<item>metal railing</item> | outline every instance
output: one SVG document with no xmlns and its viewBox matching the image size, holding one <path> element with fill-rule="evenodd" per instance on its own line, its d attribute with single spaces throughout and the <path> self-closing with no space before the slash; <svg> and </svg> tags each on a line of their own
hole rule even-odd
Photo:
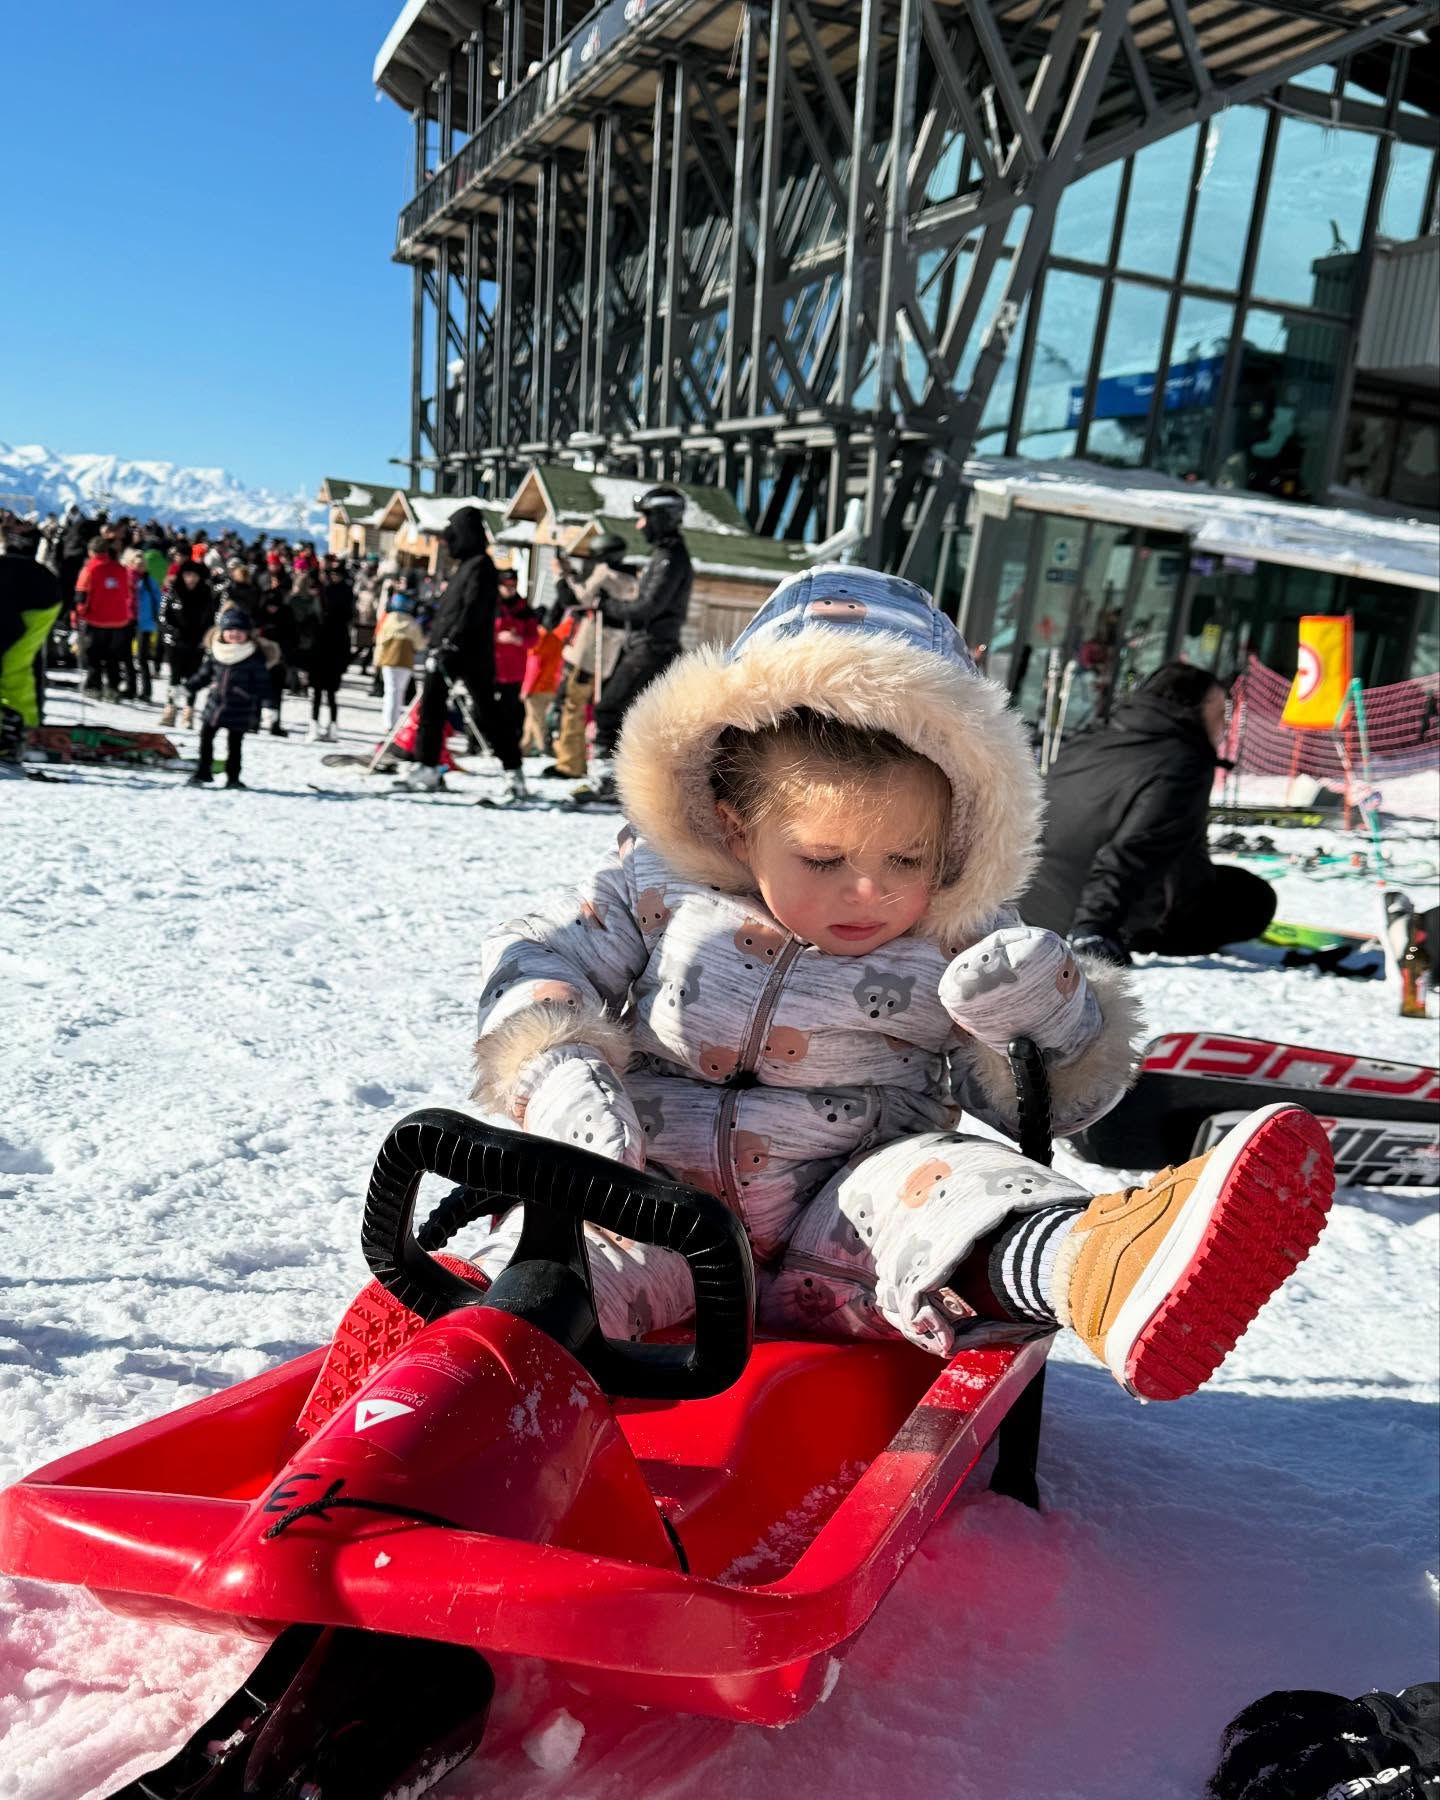
<svg viewBox="0 0 1440 1800">
<path fill-rule="evenodd" d="M 423 229 L 473 184 L 583 77 L 594 73 L 614 50 L 644 21 L 653 20 L 672 0 L 602 0 L 566 37 L 559 46 L 484 119 L 478 129 L 453 157 L 440 166 L 399 214 L 396 249 L 404 249 Z"/>
</svg>

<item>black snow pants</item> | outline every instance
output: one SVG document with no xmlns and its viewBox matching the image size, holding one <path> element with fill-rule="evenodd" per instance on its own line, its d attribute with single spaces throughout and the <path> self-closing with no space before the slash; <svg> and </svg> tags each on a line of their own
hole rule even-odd
<svg viewBox="0 0 1440 1800">
<path fill-rule="evenodd" d="M 644 689 L 663 672 L 680 653 L 679 645 L 655 645 L 641 638 L 626 644 L 612 670 L 602 681 L 600 697 L 593 707 L 594 730 L 592 757 L 597 760 L 611 758 L 628 708 Z"/>
<path fill-rule="evenodd" d="M 523 724 L 523 708 L 518 716 L 498 702 L 495 689 L 493 661 L 450 655 L 441 666 L 433 667 L 425 677 L 421 700 L 417 755 L 419 763 L 433 767 L 441 763 L 451 682 L 463 683 L 476 727 L 506 772 L 521 769 L 520 735 Z"/>
<path fill-rule="evenodd" d="M 1278 900 L 1272 885 L 1250 872 L 1230 866 L 1216 866 L 1213 880 L 1198 887 L 1168 913 L 1159 928 L 1140 931 L 1128 940 L 1130 949 L 1142 952 L 1184 956 L 1209 954 L 1226 944 L 1247 942 L 1260 936 L 1273 920 Z"/>
</svg>

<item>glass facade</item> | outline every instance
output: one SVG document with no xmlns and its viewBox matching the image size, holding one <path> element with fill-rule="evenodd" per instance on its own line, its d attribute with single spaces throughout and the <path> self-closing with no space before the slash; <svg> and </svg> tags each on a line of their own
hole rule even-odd
<svg viewBox="0 0 1440 1800">
<path fill-rule="evenodd" d="M 1428 417 L 1379 418 L 1347 434 L 1336 411 L 1347 402 L 1345 366 L 1358 308 L 1358 281 L 1367 231 L 1408 240 L 1434 221 L 1437 120 L 1348 90 L 1336 69 L 1320 69 L 1280 94 L 1277 105 L 1239 106 L 1151 144 L 1125 162 L 1104 166 L 1071 185 L 1061 200 L 1044 271 L 1033 292 L 1034 330 L 1019 322 L 987 406 L 977 450 L 982 454 L 1086 459 L 1118 467 L 1143 467 L 1256 493 L 1314 503 L 1358 467 L 1357 485 L 1406 505 L 1435 507 L 1417 496 L 1418 478 L 1434 450 Z M 992 274 L 983 317 L 1007 276 L 1003 258 Z M 962 392 L 973 369 L 974 345 L 955 383 Z"/>
<path fill-rule="evenodd" d="M 1266 104 L 1236 107 L 1083 177 L 1063 194 L 1045 266 L 1032 293 L 1030 330 L 1018 326 L 985 415 L 979 452 L 1143 469 L 1267 498 L 1330 506 L 1342 495 L 1435 516 L 1440 508 L 1440 393 L 1433 387 L 1352 372 L 1367 256 L 1376 237 L 1408 241 L 1437 227 L 1437 119 L 1348 83 L 1344 70 L 1318 69 Z M 1081 727 L 1169 657 L 1182 656 L 1232 677 L 1252 654 L 1274 669 L 1293 668 L 1302 614 L 1347 611 L 1354 615 L 1356 674 L 1369 686 L 1432 670 L 1440 654 L 1434 595 L 1238 557 L 1193 556 L 1184 536 L 1017 507 L 1003 522 L 974 511 L 962 528 L 970 564 L 964 624 L 1033 723 L 1052 716 L 1059 680 L 1068 668 L 1066 730 Z"/>
</svg>

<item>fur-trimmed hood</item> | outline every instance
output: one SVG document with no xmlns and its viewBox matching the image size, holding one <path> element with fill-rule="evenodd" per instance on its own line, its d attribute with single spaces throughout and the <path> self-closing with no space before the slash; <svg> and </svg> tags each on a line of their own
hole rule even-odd
<svg viewBox="0 0 1440 1800">
<path fill-rule="evenodd" d="M 726 847 L 708 778 L 717 737 L 728 726 L 759 730 L 800 707 L 892 734 L 937 764 L 952 785 L 952 815 L 943 878 L 919 930 L 945 946 L 963 942 L 1025 887 L 1033 867 L 1042 806 L 1041 784 L 1023 721 L 1009 707 L 1005 689 L 979 675 L 962 637 L 921 588 L 903 579 L 842 565 L 826 565 L 784 581 L 728 650 L 704 647 L 680 657 L 631 707 L 615 758 L 623 809 L 636 828 L 683 876 L 732 892 L 748 892 L 753 879 Z"/>
</svg>

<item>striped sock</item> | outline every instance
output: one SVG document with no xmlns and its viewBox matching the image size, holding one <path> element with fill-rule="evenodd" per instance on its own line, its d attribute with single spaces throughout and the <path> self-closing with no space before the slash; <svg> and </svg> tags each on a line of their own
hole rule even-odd
<svg viewBox="0 0 1440 1800">
<path fill-rule="evenodd" d="M 1058 1322 L 1053 1293 L 1053 1277 L 1056 1260 L 1073 1224 L 1086 1209 L 1086 1202 L 1058 1203 L 1017 1216 L 992 1242 L 987 1267 L 989 1285 L 996 1300 L 1013 1317 L 1022 1321 L 1050 1324 Z"/>
</svg>

